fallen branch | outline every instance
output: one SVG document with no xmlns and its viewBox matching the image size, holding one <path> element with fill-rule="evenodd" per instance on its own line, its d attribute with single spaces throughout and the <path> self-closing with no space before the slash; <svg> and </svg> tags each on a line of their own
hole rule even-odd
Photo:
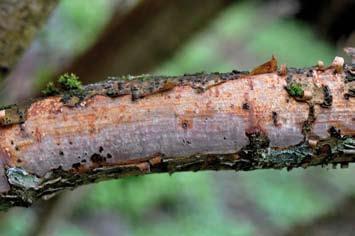
<svg viewBox="0 0 355 236">
<path fill-rule="evenodd" d="M 343 58 L 336 57 L 332 65 L 326 68 L 320 61 L 316 67 L 298 69 L 287 68 L 283 65 L 278 72 L 275 57 L 270 61 L 258 67 L 251 72 L 205 73 L 172 77 L 143 75 L 111 78 L 106 81 L 81 87 L 72 75 L 61 79 L 61 88 L 50 86 L 46 92 L 53 95 L 22 104 L 8 106 L 0 111 L 1 124 L 0 129 L 0 204 L 4 209 L 13 206 L 27 206 L 39 198 L 48 198 L 61 190 L 106 179 L 163 172 L 210 170 L 251 170 L 269 168 L 280 169 L 330 164 L 344 166 L 355 160 L 355 110 L 354 99 L 355 93 L 354 68 L 349 65 L 343 65 Z"/>
</svg>

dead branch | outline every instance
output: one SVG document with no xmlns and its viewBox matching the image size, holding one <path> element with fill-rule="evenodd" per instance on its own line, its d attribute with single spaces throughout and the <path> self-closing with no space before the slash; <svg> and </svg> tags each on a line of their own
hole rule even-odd
<svg viewBox="0 0 355 236">
<path fill-rule="evenodd" d="M 2 0 L 0 3 L 0 76 L 6 76 L 8 73 L 18 60 L 24 51 L 30 44 L 33 38 L 54 8 L 59 0 L 6 0 Z"/>
<path fill-rule="evenodd" d="M 282 66 L 277 72 L 277 63 L 274 57 L 270 61 L 254 69 L 251 73 L 234 71 L 229 73 L 198 74 L 170 77 L 145 75 L 111 78 L 103 82 L 80 87 L 64 88 L 59 94 L 41 98 L 21 104 L 8 106 L 0 111 L 1 122 L 0 133 L 0 158 L 1 162 L 0 177 L 0 204 L 4 209 L 16 205 L 27 206 L 39 198 L 47 198 L 61 190 L 106 179 L 163 172 L 210 170 L 231 170 L 242 171 L 269 168 L 295 168 L 329 164 L 345 166 L 355 158 L 355 142 L 354 67 L 343 64 L 343 58 L 336 57 L 332 65 L 325 68 L 321 62 L 315 67 L 295 69 Z"/>
<path fill-rule="evenodd" d="M 196 1 L 184 0 L 177 1 L 171 0 L 146 0 L 140 2 L 133 10 L 124 16 L 121 14 L 115 14 L 109 25 L 93 47 L 74 61 L 69 68 L 65 68 L 64 71 L 70 71 L 82 77 L 88 82 L 94 82 L 103 76 L 122 75 L 131 73 L 138 74 L 149 72 L 166 59 L 172 56 L 178 47 L 185 43 L 193 34 L 201 29 L 213 19 L 233 1 L 227 0 L 207 0 L 203 2 L 203 8 L 200 2 Z"/>
</svg>

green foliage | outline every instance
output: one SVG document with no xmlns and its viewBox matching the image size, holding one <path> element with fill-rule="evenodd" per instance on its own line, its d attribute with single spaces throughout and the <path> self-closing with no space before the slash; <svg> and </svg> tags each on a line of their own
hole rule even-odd
<svg viewBox="0 0 355 236">
<path fill-rule="evenodd" d="M 136 220 L 148 210 L 156 205 L 161 201 L 169 200 L 173 203 L 182 199 L 191 200 L 190 198 L 198 198 L 203 197 L 207 204 L 210 199 L 211 193 L 208 184 L 210 177 L 206 172 L 195 176 L 194 174 L 186 173 L 184 174 L 175 174 L 171 176 L 167 174 L 156 175 L 152 175 L 141 177 L 132 177 L 116 181 L 101 182 L 93 186 L 93 190 L 92 194 L 88 195 L 86 201 L 83 201 L 86 207 L 116 209 L 125 212 L 130 219 Z M 190 187 L 194 185 L 194 189 Z"/>
<path fill-rule="evenodd" d="M 31 226 L 32 221 L 33 217 L 30 213 L 29 211 L 24 212 L 20 212 L 15 210 L 10 210 L 10 211 L 6 213 L 2 212 L 3 214 L 7 214 L 2 218 L 0 222 L 0 235 L 13 236 L 26 236 L 28 231 Z"/>
<path fill-rule="evenodd" d="M 335 203 L 332 197 L 321 192 L 321 186 L 319 189 L 315 189 L 310 182 L 307 185 L 308 180 L 306 179 L 312 176 L 318 176 L 317 178 L 327 177 L 326 176 L 331 172 L 317 168 L 312 169 L 307 169 L 307 172 L 301 169 L 296 169 L 289 172 L 285 170 L 280 171 L 272 170 L 263 170 L 252 172 L 246 172 L 241 174 L 242 178 L 240 183 L 246 191 L 245 192 L 249 198 L 261 212 L 265 211 L 267 213 L 274 224 L 280 227 L 286 227 L 301 221 L 311 220 L 313 218 L 322 214 L 332 207 Z M 323 180 L 327 182 L 326 178 Z"/>
<path fill-rule="evenodd" d="M 91 211 L 95 212 L 97 208 L 115 210 L 124 214 L 126 218 L 130 220 L 131 224 L 140 226 L 133 229 L 133 235 L 181 235 L 182 231 L 184 235 L 252 235 L 250 225 L 246 222 L 241 220 L 236 222 L 235 221 L 226 219 L 220 209 L 216 207 L 222 203 L 218 193 L 212 184 L 214 180 L 210 174 L 206 172 L 202 173 L 177 173 L 170 176 L 168 174 L 141 176 L 143 177 L 132 177 L 116 181 L 101 182 L 93 186 L 92 192 L 85 196 L 80 207 L 81 214 L 88 214 L 84 212 Z M 161 206 L 167 206 L 166 210 L 159 214 L 167 214 L 164 218 L 156 217 L 146 217 L 146 215 L 161 211 Z"/>
<path fill-rule="evenodd" d="M 54 17 L 56 21 L 50 21 L 40 36 L 50 47 L 56 49 L 57 53 L 66 53 L 70 54 L 75 53 L 79 53 L 85 50 L 89 45 L 93 43 L 103 28 L 104 25 L 110 17 L 113 9 L 112 5 L 114 1 L 94 0 L 86 1 L 88 0 L 62 0 L 57 8 Z M 52 30 L 54 26 L 56 30 Z"/>
<path fill-rule="evenodd" d="M 66 60 L 74 57 L 83 52 L 94 43 L 97 38 L 110 18 L 115 7 L 112 7 L 117 1 L 93 0 L 61 0 L 49 21 L 38 35 L 38 39 L 43 51 L 45 50 L 51 60 L 39 62 L 46 65 L 36 70 L 37 78 L 36 85 L 37 89 L 42 89 L 60 68 L 58 61 L 59 58 Z"/>
<path fill-rule="evenodd" d="M 65 73 L 63 76 L 62 74 L 58 80 L 59 84 L 66 90 L 82 90 L 82 85 L 80 79 L 79 81 L 79 77 L 72 73 L 71 74 Z"/>
<path fill-rule="evenodd" d="M 254 53 L 259 55 L 263 58 L 268 58 L 271 54 L 275 54 L 279 62 L 286 63 L 288 67 L 301 67 L 315 65 L 318 60 L 322 60 L 326 64 L 330 64 L 336 54 L 335 49 L 330 44 L 316 36 L 309 27 L 300 22 L 288 20 L 279 20 L 262 29 L 256 34 L 258 35 L 248 42 L 247 47 L 250 53 Z"/>
<path fill-rule="evenodd" d="M 68 224 L 66 224 L 65 227 L 58 227 L 56 231 L 55 233 L 54 231 L 54 236 L 85 236 L 90 235 L 89 233 L 84 230 L 74 225 Z"/>
</svg>

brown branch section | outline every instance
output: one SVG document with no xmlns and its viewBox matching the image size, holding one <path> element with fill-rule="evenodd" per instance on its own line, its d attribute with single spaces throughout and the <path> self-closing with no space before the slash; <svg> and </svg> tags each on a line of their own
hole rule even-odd
<svg viewBox="0 0 355 236">
<path fill-rule="evenodd" d="M 349 196 L 340 203 L 336 205 L 333 209 L 317 218 L 316 218 L 309 222 L 300 223 L 295 225 L 284 234 L 284 236 L 312 235 L 321 235 L 325 236 L 338 235 L 352 235 L 354 230 L 353 223 L 355 216 L 355 200 L 354 196 Z"/>
<path fill-rule="evenodd" d="M 65 68 L 64 71 L 72 72 L 84 78 L 85 82 L 94 82 L 103 76 L 120 75 L 132 73 L 137 74 L 146 73 L 152 70 L 163 61 L 173 55 L 177 48 L 186 42 L 192 35 L 211 21 L 219 13 L 234 1 L 228 0 L 205 0 L 202 5 L 201 1 L 182 0 L 143 0 L 132 11 L 123 16 L 120 14 L 115 14 L 110 24 L 106 27 L 105 31 L 94 46 L 85 53 L 77 58 L 69 68 Z"/>
<path fill-rule="evenodd" d="M 15 65 L 25 49 L 27 49 L 35 35 L 41 27 L 58 2 L 58 0 L 2 0 L 0 3 L 0 76 L 6 76 L 11 69 Z"/>
<path fill-rule="evenodd" d="M 170 77 L 144 75 L 113 78 L 103 82 L 86 86 L 82 89 L 63 91 L 57 95 L 41 98 L 23 105 L 11 105 L 0 111 L 1 124 L 0 131 L 0 193 L 0 203 L 4 209 L 16 205 L 29 205 L 38 198 L 47 198 L 64 189 L 101 180 L 152 173 L 186 171 L 232 169 L 237 171 L 267 168 L 283 168 L 306 167 L 314 165 L 339 164 L 344 167 L 355 159 L 355 137 L 354 68 L 343 64 L 343 59 L 337 57 L 330 67 L 324 68 L 322 63 L 314 67 L 302 69 L 293 69 L 282 66 L 278 72 L 275 58 L 251 73 L 234 71 L 229 73 L 198 74 Z"/>
</svg>

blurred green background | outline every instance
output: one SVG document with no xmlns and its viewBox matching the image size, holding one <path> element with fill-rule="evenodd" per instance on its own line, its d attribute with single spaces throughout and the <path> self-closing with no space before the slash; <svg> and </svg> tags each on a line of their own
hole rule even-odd
<svg viewBox="0 0 355 236">
<path fill-rule="evenodd" d="M 282 235 L 294 225 L 309 222 L 334 208 L 340 202 L 355 190 L 353 166 L 347 169 L 315 168 L 293 170 L 289 172 L 285 170 L 268 170 L 249 172 L 211 172 L 164 174 L 128 178 L 103 182 L 81 188 L 69 194 L 81 193 L 73 206 L 73 210 L 60 220 L 54 230 L 54 235 L 60 236 L 101 235 L 207 235 Z M 242 1 L 234 4 L 213 20 L 210 25 L 190 40 L 170 59 L 157 68 L 153 73 L 170 75 L 202 71 L 230 71 L 234 69 L 247 70 L 268 60 L 273 53 L 278 59 L 280 64 L 285 62 L 289 66 L 298 67 L 314 65 L 320 59 L 329 64 L 337 53 L 338 49 L 335 44 L 318 37 L 310 26 L 294 18 L 275 14 L 272 6 L 266 13 L 264 6 L 254 1 Z M 97 0 L 63 0 L 46 27 L 37 38 L 50 52 L 55 52 L 57 58 L 68 57 L 82 52 L 93 43 L 113 12 L 109 1 Z M 1 220 L 0 235 L 25 236 L 35 222 L 35 212 L 32 208 L 28 209 L 17 208 L 9 211 Z M 51 78 L 51 70 L 57 64 L 49 62 L 36 71 L 39 86 Z"/>
</svg>

